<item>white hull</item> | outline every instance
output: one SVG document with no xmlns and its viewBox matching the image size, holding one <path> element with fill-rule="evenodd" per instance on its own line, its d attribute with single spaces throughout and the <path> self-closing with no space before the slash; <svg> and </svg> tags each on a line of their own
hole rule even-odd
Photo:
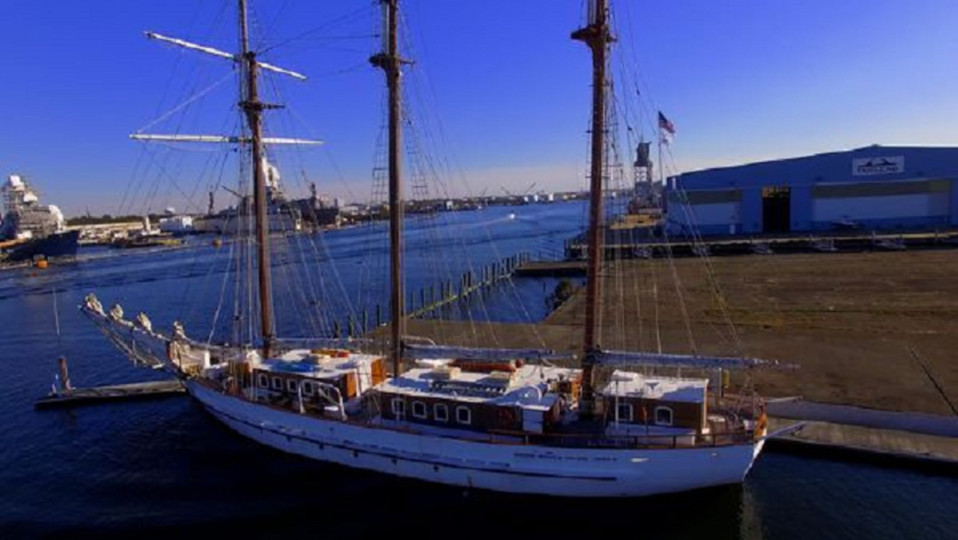
<svg viewBox="0 0 958 540">
<path fill-rule="evenodd" d="M 504 492 L 577 497 L 616 497 L 652 495 L 742 482 L 765 441 L 741 445 L 660 450 L 563 448 L 514 444 L 494 444 L 353 424 L 299 414 L 254 403 L 212 390 L 194 381 L 189 381 L 187 386 L 192 395 L 214 416 L 239 433 L 259 442 L 283 451 L 337 464 L 432 482 Z"/>
</svg>

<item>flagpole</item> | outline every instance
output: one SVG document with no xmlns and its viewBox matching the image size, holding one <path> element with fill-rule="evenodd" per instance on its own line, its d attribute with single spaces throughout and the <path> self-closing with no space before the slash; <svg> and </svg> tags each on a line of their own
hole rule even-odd
<svg viewBox="0 0 958 540">
<path fill-rule="evenodd" d="M 659 174 L 659 178 L 662 185 L 663 193 L 665 188 L 664 181 L 664 165 L 662 159 L 662 147 L 664 136 L 660 127 L 659 131 L 658 144 L 658 152 Z"/>
</svg>

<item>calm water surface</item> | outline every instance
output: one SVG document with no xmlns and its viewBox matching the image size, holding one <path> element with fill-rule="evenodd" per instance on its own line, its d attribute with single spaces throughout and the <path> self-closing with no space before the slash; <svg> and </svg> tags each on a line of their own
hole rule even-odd
<svg viewBox="0 0 958 540">
<path fill-rule="evenodd" d="M 212 313 L 233 282 L 225 278 L 230 249 L 215 250 L 196 238 L 193 246 L 175 251 L 113 254 L 106 250 L 86 250 L 88 261 L 42 271 L 0 271 L 0 367 L 0 522 L 0 538 L 85 537 L 144 538 L 196 532 L 224 537 L 368 537 L 404 534 L 420 537 L 651 538 L 958 538 L 958 479 L 897 469 L 771 453 L 762 456 L 743 485 L 639 500 L 577 503 L 486 494 L 432 486 L 315 462 L 276 452 L 231 433 L 188 398 L 37 412 L 31 403 L 49 388 L 59 353 L 68 355 L 75 386 L 145 380 L 163 375 L 130 366 L 76 310 L 84 294 L 94 290 L 107 305 L 120 300 L 130 314 L 146 310 L 158 326 L 181 318 L 194 333 L 209 333 Z M 406 255 L 412 290 L 521 251 L 555 251 L 581 227 L 581 204 L 575 203 L 442 215 L 429 221 L 411 218 L 410 246 Z M 320 306 L 352 305 L 353 311 L 373 310 L 382 297 L 382 235 L 369 227 L 327 234 L 323 240 L 285 246 L 276 265 L 280 333 L 294 336 L 303 325 L 329 325 Z M 496 320 L 536 320 L 544 315 L 543 291 L 555 283 L 517 282 L 515 286 L 503 285 L 473 302 L 471 309 Z M 293 277 L 292 269 L 305 265 L 328 277 L 322 284 Z M 315 312 L 284 309 L 302 297 L 304 288 L 312 291 Z M 217 338 L 229 339 L 231 317 L 227 316 L 214 329 Z M 54 288 L 61 335 L 54 331 Z M 434 263 L 437 253 L 448 254 L 444 263 Z M 518 299 L 528 308 L 514 309 Z"/>
</svg>

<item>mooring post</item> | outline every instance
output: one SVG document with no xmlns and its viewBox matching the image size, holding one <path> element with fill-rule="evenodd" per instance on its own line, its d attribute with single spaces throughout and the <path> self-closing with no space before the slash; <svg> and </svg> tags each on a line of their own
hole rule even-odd
<svg viewBox="0 0 958 540">
<path fill-rule="evenodd" d="M 61 385 L 64 391 L 72 391 L 72 385 L 69 376 L 67 361 L 66 356 L 61 356 L 58 360 L 59 369 L 61 382 Z"/>
</svg>

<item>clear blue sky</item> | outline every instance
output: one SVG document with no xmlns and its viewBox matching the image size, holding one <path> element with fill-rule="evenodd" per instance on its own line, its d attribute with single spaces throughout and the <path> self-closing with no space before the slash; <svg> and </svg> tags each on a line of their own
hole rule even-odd
<svg viewBox="0 0 958 540">
<path fill-rule="evenodd" d="M 624 66 L 637 61 L 645 110 L 663 109 L 679 130 L 671 151 L 680 170 L 880 144 L 955 145 L 958 122 L 958 2 L 871 0 L 749 0 L 664 2 L 612 0 Z M 147 151 L 126 137 L 198 91 L 225 80 L 187 108 L 151 126 L 153 132 L 224 133 L 236 124 L 230 63 L 147 41 L 141 32 L 150 30 L 227 49 L 235 48 L 234 0 L 88 0 L 81 2 L 6 2 L 0 22 L 2 97 L 0 104 L 0 174 L 20 172 L 31 176 L 49 202 L 59 204 L 67 213 L 160 210 L 168 203 L 183 209 L 181 192 L 201 191 L 218 153 L 202 148 Z M 467 178 L 470 192 L 521 190 L 533 180 L 545 188 L 570 189 L 585 185 L 590 60 L 586 48 L 568 37 L 584 18 L 582 0 L 403 0 L 410 54 L 417 61 L 407 79 L 412 84 L 412 108 L 437 138 L 428 146 Z M 289 191 L 301 196 L 305 178 L 316 181 L 323 192 L 367 199 L 381 117 L 382 75 L 365 62 L 378 45 L 375 3 L 371 1 L 253 0 L 256 41 L 272 47 L 266 59 L 312 76 L 305 84 L 272 77 L 265 84 L 268 97 L 278 88 L 290 111 L 271 115 L 271 133 L 327 140 L 325 149 L 282 153 L 300 164 L 283 170 Z M 632 96 L 633 81 L 618 80 L 623 95 Z M 448 180 L 451 192 L 464 192 L 459 178 Z M 165 172 L 151 172 L 150 163 L 164 165 Z M 175 177 L 175 190 L 163 183 Z M 236 176 L 232 164 L 223 174 Z"/>
</svg>

